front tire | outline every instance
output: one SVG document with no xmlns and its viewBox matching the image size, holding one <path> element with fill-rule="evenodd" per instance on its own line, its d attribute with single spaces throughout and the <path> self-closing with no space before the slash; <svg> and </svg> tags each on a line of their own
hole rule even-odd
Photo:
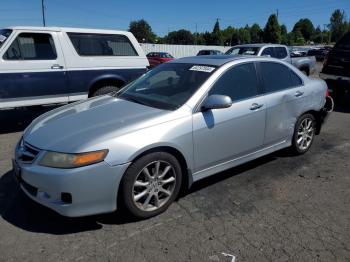
<svg viewBox="0 0 350 262">
<path fill-rule="evenodd" d="M 311 114 L 303 114 L 298 120 L 295 126 L 294 132 L 293 136 L 291 150 L 292 148 L 293 153 L 300 155 L 306 153 L 310 148 L 313 142 L 316 132 L 316 122 L 315 117 Z"/>
<path fill-rule="evenodd" d="M 123 205 L 130 214 L 137 218 L 145 219 L 159 214 L 165 211 L 176 198 L 180 190 L 182 179 L 181 167 L 177 159 L 171 154 L 164 152 L 155 152 L 144 156 L 135 161 L 127 170 L 121 182 L 121 194 Z"/>
</svg>

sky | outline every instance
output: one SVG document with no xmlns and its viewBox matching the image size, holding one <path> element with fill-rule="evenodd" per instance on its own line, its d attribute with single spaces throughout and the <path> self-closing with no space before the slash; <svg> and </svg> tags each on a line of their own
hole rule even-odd
<svg viewBox="0 0 350 262">
<path fill-rule="evenodd" d="M 230 25 L 236 27 L 251 25 L 256 22 L 263 28 L 269 16 L 278 10 L 279 22 L 286 25 L 288 30 L 292 30 L 294 24 L 301 18 L 309 18 L 315 26 L 320 25 L 322 29 L 324 24 L 328 24 L 332 12 L 337 8 L 345 10 L 349 20 L 350 16 L 350 0 L 247 0 L 243 1 L 225 0 L 218 1 L 180 0 L 151 0 L 146 1 L 132 0 L 127 1 L 109 0 L 45 0 L 46 26 L 55 26 L 77 27 L 127 30 L 131 20 L 137 20 L 143 18 L 150 24 L 156 35 L 163 36 L 170 31 L 185 29 L 196 32 L 212 31 L 215 21 L 219 19 L 221 29 Z M 0 9 L 0 28 L 14 25 L 37 26 L 42 26 L 41 0 L 1 0 Z"/>
</svg>

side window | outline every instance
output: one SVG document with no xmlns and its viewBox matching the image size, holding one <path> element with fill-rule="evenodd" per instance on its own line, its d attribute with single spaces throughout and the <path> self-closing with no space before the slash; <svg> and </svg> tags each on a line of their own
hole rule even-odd
<svg viewBox="0 0 350 262">
<path fill-rule="evenodd" d="M 255 67 L 253 63 L 248 63 L 241 65 L 235 66 L 226 72 L 216 81 L 214 85 L 209 92 L 209 95 L 215 94 L 224 95 L 230 96 L 233 101 L 249 98 L 258 95 L 258 80 L 257 80 Z"/>
<path fill-rule="evenodd" d="M 57 57 L 53 39 L 50 34 L 42 33 L 20 33 L 14 41 L 10 46 L 4 55 L 4 59 L 11 60 L 55 60 Z"/>
<path fill-rule="evenodd" d="M 279 59 L 282 59 L 286 58 L 288 54 L 287 55 L 287 51 L 285 47 L 275 47 L 275 57 Z"/>
<path fill-rule="evenodd" d="M 290 69 L 289 68 L 290 72 L 291 78 L 293 86 L 293 87 L 297 87 L 303 85 L 303 82 L 301 78 L 295 73 Z"/>
<path fill-rule="evenodd" d="M 302 83 L 299 77 L 299 81 L 296 79 L 292 80 L 292 73 L 297 77 L 288 67 L 284 65 L 279 63 L 267 62 L 260 62 L 260 69 L 263 82 L 264 90 L 265 93 L 269 93 L 278 91 L 301 85 Z"/>
<path fill-rule="evenodd" d="M 262 52 L 261 56 L 266 56 L 275 57 L 274 50 L 272 47 L 269 47 L 265 48 Z"/>
<path fill-rule="evenodd" d="M 138 56 L 136 51 L 127 37 L 123 35 L 109 34 L 100 34 L 78 33 L 67 33 L 75 49 L 80 56 Z"/>
</svg>

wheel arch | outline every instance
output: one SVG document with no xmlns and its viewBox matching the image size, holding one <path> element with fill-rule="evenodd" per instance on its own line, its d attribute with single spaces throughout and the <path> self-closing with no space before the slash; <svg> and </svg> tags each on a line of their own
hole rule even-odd
<svg viewBox="0 0 350 262">
<path fill-rule="evenodd" d="M 322 119 L 321 112 L 319 111 L 313 110 L 309 110 L 307 111 L 303 112 L 305 113 L 300 114 L 299 118 L 304 115 L 306 114 L 310 114 L 313 115 L 316 121 L 316 130 L 315 134 L 318 135 L 320 134 L 322 123 Z"/>
<path fill-rule="evenodd" d="M 91 97 L 93 93 L 99 89 L 100 88 L 107 85 L 111 85 L 119 87 L 121 87 L 126 84 L 127 81 L 122 77 L 118 75 L 104 75 L 97 78 L 96 78 L 89 84 L 89 88 L 88 97 Z"/>
<path fill-rule="evenodd" d="M 136 155 L 132 157 L 131 163 L 134 163 L 135 161 L 148 154 L 156 152 L 166 152 L 174 156 L 179 162 L 181 169 L 183 177 L 179 195 L 183 194 L 187 190 L 189 189 L 193 182 L 193 179 L 191 169 L 189 168 L 189 164 L 184 155 L 180 150 L 172 146 L 166 145 L 159 145 L 151 148 L 148 148 L 142 151 L 137 153 Z M 118 190 L 119 192 L 122 190 Z"/>
</svg>

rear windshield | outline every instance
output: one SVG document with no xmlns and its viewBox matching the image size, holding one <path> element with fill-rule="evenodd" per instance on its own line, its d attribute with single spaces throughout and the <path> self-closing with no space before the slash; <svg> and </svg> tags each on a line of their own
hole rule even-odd
<svg viewBox="0 0 350 262">
<path fill-rule="evenodd" d="M 123 35 L 111 34 L 101 34 L 79 33 L 67 33 L 69 37 L 72 42 L 75 49 L 80 56 L 139 56 L 131 43 L 127 37 Z"/>
<path fill-rule="evenodd" d="M 342 49 L 350 50 L 350 33 L 347 33 L 335 46 L 335 48 Z"/>
<path fill-rule="evenodd" d="M 0 47 L 4 44 L 12 32 L 12 30 L 8 29 L 0 29 Z"/>
<path fill-rule="evenodd" d="M 259 51 L 260 48 L 258 47 L 234 47 L 230 49 L 224 54 L 231 55 L 257 55 Z"/>
</svg>

